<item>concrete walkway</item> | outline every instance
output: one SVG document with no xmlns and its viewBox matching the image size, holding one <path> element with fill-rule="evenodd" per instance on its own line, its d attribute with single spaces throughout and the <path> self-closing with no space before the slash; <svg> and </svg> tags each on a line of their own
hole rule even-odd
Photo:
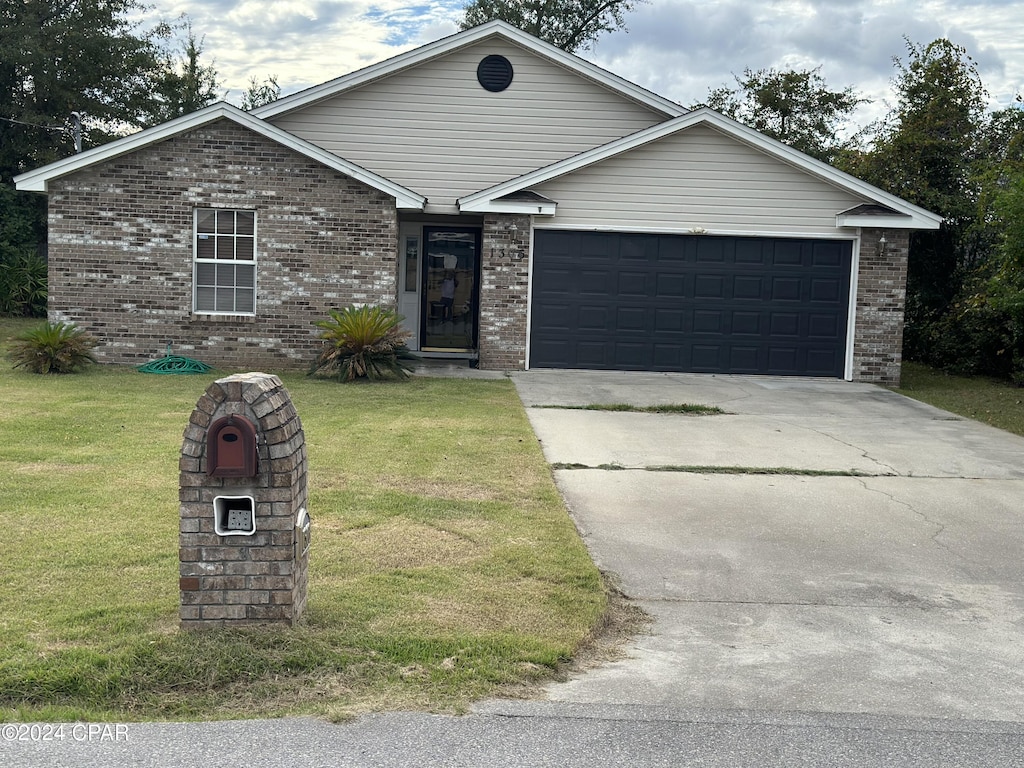
<svg viewBox="0 0 1024 768">
<path fill-rule="evenodd" d="M 622 589 L 655 618 L 649 634 L 636 639 L 627 658 L 548 689 L 551 701 L 782 712 L 847 713 L 1023 722 L 1024 709 L 1024 440 L 869 385 L 836 381 L 664 374 L 533 371 L 513 376 L 549 462 L 577 468 L 555 470 L 556 480 L 599 567 L 618 575 Z M 729 413 L 717 417 L 536 408 L 535 405 L 688 403 L 718 406 Z"/>
</svg>

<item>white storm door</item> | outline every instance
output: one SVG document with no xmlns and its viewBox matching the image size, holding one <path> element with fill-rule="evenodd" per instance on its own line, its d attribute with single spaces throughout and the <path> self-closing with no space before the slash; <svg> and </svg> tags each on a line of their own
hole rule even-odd
<svg viewBox="0 0 1024 768">
<path fill-rule="evenodd" d="M 413 334 L 407 342 L 409 349 L 415 351 L 419 350 L 419 338 L 421 278 L 422 260 L 422 224 L 402 224 L 400 228 L 399 251 L 399 280 L 398 313 L 404 317 L 402 327 Z"/>
</svg>

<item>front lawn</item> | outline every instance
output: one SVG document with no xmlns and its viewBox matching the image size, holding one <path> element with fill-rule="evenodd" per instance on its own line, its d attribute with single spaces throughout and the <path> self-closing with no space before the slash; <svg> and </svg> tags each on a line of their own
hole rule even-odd
<svg viewBox="0 0 1024 768">
<path fill-rule="evenodd" d="M 300 628 L 193 632 L 178 631 L 178 453 L 189 414 L 210 381 L 220 375 L 155 376 L 104 366 L 78 376 L 40 376 L 12 370 L 5 358 L 0 364 L 0 524 L 0 553 L 6 574 L 0 585 L 0 717 L 8 719 L 197 719 L 313 713 L 335 718 L 373 709 L 420 708 L 458 710 L 480 697 L 521 692 L 551 675 L 577 649 L 604 612 L 606 601 L 601 579 L 570 521 L 510 381 L 419 379 L 404 384 L 346 385 L 283 374 L 307 434 L 313 531 L 307 612 Z M 0 342 L 32 323 L 0 320 Z"/>
<path fill-rule="evenodd" d="M 918 363 L 903 363 L 901 387 L 895 391 L 902 394 L 956 414 L 964 416 L 1016 434 L 1024 436 L 1024 389 L 1003 381 L 982 377 L 966 377 L 954 376 Z"/>
</svg>

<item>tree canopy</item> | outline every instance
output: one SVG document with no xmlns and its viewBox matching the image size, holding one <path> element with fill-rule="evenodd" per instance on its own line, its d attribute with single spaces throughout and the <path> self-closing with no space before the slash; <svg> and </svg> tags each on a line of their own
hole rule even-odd
<svg viewBox="0 0 1024 768">
<path fill-rule="evenodd" d="M 837 129 L 847 121 L 855 107 L 864 102 L 850 86 L 838 91 L 829 90 L 818 68 L 808 70 L 789 70 L 763 69 L 755 71 L 746 68 L 742 77 L 735 76 L 737 88 L 722 87 L 711 89 L 703 106 L 707 106 L 818 159 L 828 162 L 832 161 L 842 142 L 837 136 Z"/>
<path fill-rule="evenodd" d="M 497 19 L 504 21 L 570 53 L 589 48 L 601 34 L 625 27 L 625 14 L 647 0 L 472 0 L 465 6 L 461 29 L 467 29 Z"/>
</svg>

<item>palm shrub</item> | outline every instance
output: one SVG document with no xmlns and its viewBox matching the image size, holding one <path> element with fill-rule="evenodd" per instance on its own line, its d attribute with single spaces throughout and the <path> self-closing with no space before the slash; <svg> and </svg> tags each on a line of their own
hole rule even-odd
<svg viewBox="0 0 1024 768">
<path fill-rule="evenodd" d="M 75 373 L 96 360 L 91 351 L 97 344 L 97 340 L 72 324 L 47 322 L 40 326 L 28 331 L 15 338 L 10 346 L 9 355 L 14 362 L 14 368 L 22 367 L 32 372 L 41 374 L 60 373 Z"/>
<path fill-rule="evenodd" d="M 11 253 L 0 259 L 0 314 L 10 316 L 41 317 L 45 316 L 47 305 L 47 263 L 37 255 L 24 253 Z"/>
<path fill-rule="evenodd" d="M 411 334 L 400 326 L 402 318 L 393 309 L 377 306 L 350 307 L 329 311 L 330 318 L 313 323 L 322 330 L 319 336 L 325 343 L 324 348 L 310 370 L 310 374 L 332 375 L 342 381 L 351 381 L 363 378 L 374 380 L 395 378 L 400 379 L 407 378 L 412 369 L 409 362 L 417 357 L 409 351 L 406 342 Z"/>
</svg>

